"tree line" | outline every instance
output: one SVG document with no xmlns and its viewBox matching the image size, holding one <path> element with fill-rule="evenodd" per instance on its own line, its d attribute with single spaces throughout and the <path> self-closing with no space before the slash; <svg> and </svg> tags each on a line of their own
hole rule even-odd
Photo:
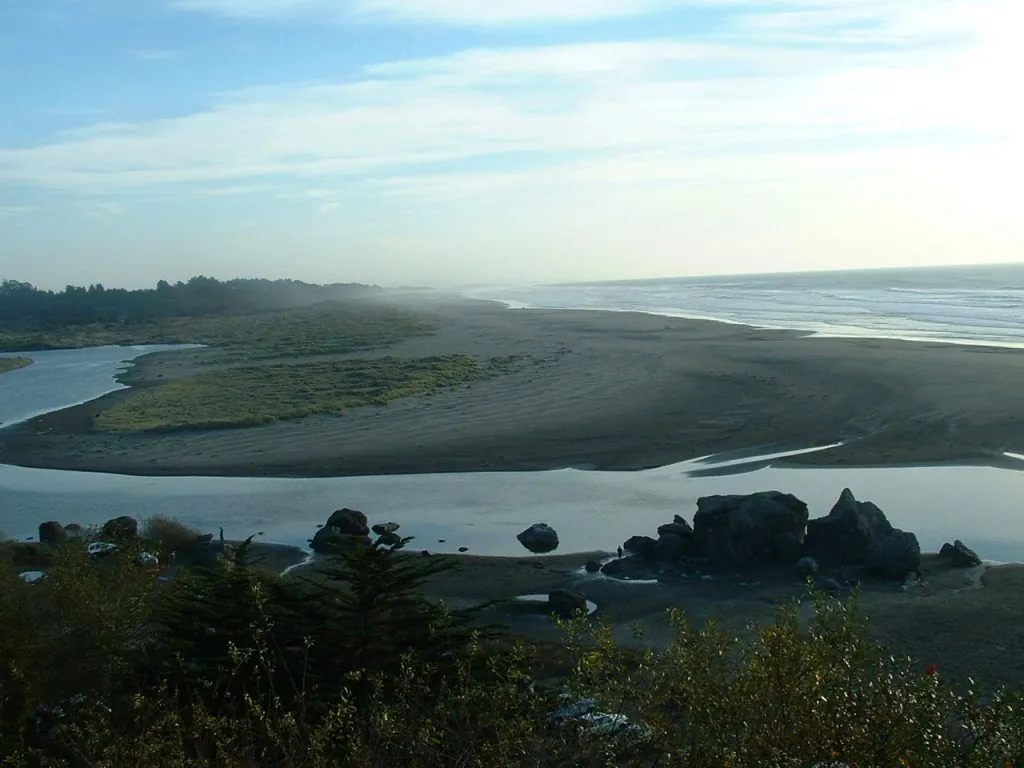
<svg viewBox="0 0 1024 768">
<path fill-rule="evenodd" d="M 155 288 L 130 290 L 121 288 L 108 289 L 101 284 L 94 284 L 87 287 L 70 285 L 61 291 L 42 290 L 29 283 L 10 279 L 0 281 L 0 328 L 15 330 L 41 329 L 75 325 L 106 324 L 127 324 L 174 317 L 216 316 L 282 309 L 367 296 L 379 292 L 381 288 L 356 283 L 312 284 L 294 280 L 238 279 L 222 281 L 210 277 L 196 276 L 185 282 L 170 283 L 164 280 L 159 281 Z"/>
</svg>

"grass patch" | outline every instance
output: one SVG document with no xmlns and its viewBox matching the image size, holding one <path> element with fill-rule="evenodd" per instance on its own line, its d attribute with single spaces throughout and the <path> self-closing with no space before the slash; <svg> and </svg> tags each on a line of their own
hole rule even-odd
<svg viewBox="0 0 1024 768">
<path fill-rule="evenodd" d="M 489 376 L 491 371 L 466 354 L 408 360 L 389 358 L 315 361 L 234 368 L 204 374 L 135 393 L 123 402 L 99 414 L 94 420 L 94 427 L 102 431 L 119 433 L 160 431 L 193 428 L 203 429 L 251 426 L 319 414 L 341 414 L 351 408 L 369 405 L 382 405 L 401 398 L 425 394 Z"/>
<path fill-rule="evenodd" d="M 204 343 L 220 352 L 209 361 L 213 364 L 346 353 L 385 346 L 407 337 L 433 332 L 437 326 L 413 314 L 380 304 L 352 301 L 343 304 L 332 302 L 300 308 L 269 312 L 210 317 L 180 317 L 130 324 L 70 326 L 44 331 L 0 331 L 0 352 L 30 349 L 62 349 L 109 345 Z"/>
<path fill-rule="evenodd" d="M 15 357 L 0 357 L 0 374 L 26 367 L 34 363 L 35 361 L 29 358 Z"/>
</svg>

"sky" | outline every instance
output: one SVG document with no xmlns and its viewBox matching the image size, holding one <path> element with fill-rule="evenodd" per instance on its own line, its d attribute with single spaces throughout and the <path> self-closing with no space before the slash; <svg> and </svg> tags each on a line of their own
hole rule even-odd
<svg viewBox="0 0 1024 768">
<path fill-rule="evenodd" d="M 1024 109 L 1018 96 L 1024 63 L 1024 2 L 1011 0 L 0 0 L 0 276 L 51 288 L 90 283 L 135 287 L 202 274 L 445 286 L 1013 261 L 1024 261 Z"/>
</svg>

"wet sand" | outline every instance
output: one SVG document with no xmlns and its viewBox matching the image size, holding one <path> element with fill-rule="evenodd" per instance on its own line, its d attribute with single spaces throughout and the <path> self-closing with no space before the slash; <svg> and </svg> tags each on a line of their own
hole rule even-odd
<svg viewBox="0 0 1024 768">
<path fill-rule="evenodd" d="M 507 309 L 485 301 L 417 299 L 413 308 L 435 317 L 442 330 L 364 355 L 419 357 L 451 353 L 520 358 L 515 370 L 447 392 L 354 410 L 343 416 L 320 416 L 250 428 L 120 436 L 92 432 L 94 414 L 132 394 L 126 390 L 0 431 L 0 462 L 29 466 L 150 475 L 312 476 L 502 470 L 542 470 L 569 466 L 633 471 L 720 452 L 752 448 L 801 447 L 846 442 L 842 447 L 791 459 L 802 464 L 876 466 L 947 462 L 1005 464 L 1002 451 L 1024 452 L 1024 351 L 879 340 L 805 338 L 799 333 L 629 313 Z M 147 387 L 210 369 L 201 350 L 148 355 L 122 379 L 133 387 Z"/>
</svg>

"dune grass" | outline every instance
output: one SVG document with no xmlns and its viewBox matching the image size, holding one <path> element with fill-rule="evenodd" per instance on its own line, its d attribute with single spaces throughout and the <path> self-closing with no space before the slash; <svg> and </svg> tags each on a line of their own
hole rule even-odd
<svg viewBox="0 0 1024 768">
<path fill-rule="evenodd" d="M 312 361 L 224 369 L 137 392 L 122 402 L 99 414 L 92 423 L 97 430 L 116 433 L 153 432 L 182 429 L 203 429 L 251 426 L 321 414 L 341 414 L 351 408 L 370 405 L 383 405 L 400 398 L 425 394 L 489 376 L 491 367 L 481 366 L 474 357 L 465 354 L 407 360 L 391 358 Z"/>
<path fill-rule="evenodd" d="M 26 367 L 34 363 L 34 360 L 29 358 L 15 357 L 0 357 L 0 374 Z"/>
<path fill-rule="evenodd" d="M 345 303 L 331 302 L 288 310 L 224 316 L 182 317 L 130 324 L 70 326 L 38 331 L 0 331 L 0 352 L 30 349 L 60 349 L 110 345 L 167 344 L 199 343 L 213 347 L 216 352 L 208 362 L 221 363 L 346 353 L 385 346 L 406 337 L 433 332 L 436 326 L 422 318 L 398 309 L 367 301 L 354 301 Z"/>
</svg>

